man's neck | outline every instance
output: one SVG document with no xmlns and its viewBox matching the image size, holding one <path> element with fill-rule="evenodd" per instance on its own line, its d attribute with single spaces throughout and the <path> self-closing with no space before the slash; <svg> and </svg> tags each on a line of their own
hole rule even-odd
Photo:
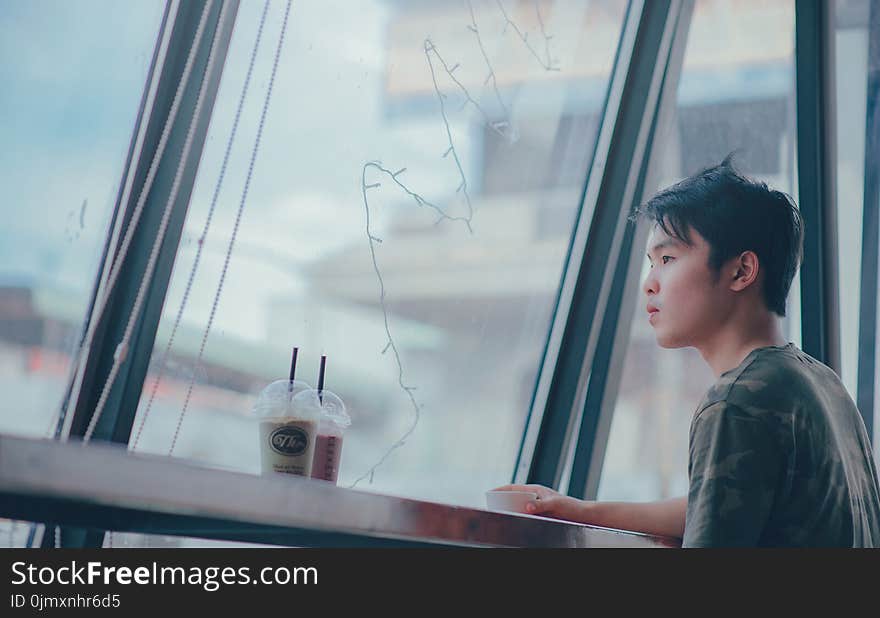
<svg viewBox="0 0 880 618">
<path fill-rule="evenodd" d="M 786 345 L 787 341 L 783 336 L 778 320 L 774 314 L 766 313 L 747 320 L 742 320 L 737 323 L 730 323 L 720 332 L 709 341 L 695 345 L 717 378 L 723 373 L 735 368 L 743 362 L 750 352 L 761 347 Z"/>
</svg>

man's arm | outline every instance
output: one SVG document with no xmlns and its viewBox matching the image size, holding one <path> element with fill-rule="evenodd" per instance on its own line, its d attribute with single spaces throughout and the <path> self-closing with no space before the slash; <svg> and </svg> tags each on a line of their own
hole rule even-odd
<svg viewBox="0 0 880 618">
<path fill-rule="evenodd" d="M 538 485 L 508 485 L 496 489 L 502 490 L 533 491 L 538 494 L 538 499 L 527 506 L 527 513 L 605 527 L 676 538 L 682 538 L 684 534 L 687 498 L 683 497 L 647 503 L 586 501 L 562 495 L 546 487 Z"/>
<path fill-rule="evenodd" d="M 687 503 L 686 496 L 666 500 L 644 503 L 610 502 L 584 502 L 585 514 L 590 521 L 583 522 L 606 527 L 634 531 L 659 536 L 682 538 L 684 534 Z"/>
</svg>

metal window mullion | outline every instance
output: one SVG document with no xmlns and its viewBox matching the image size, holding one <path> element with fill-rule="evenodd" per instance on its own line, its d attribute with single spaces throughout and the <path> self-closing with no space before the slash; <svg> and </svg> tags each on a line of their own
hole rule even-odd
<svg viewBox="0 0 880 618">
<path fill-rule="evenodd" d="M 111 291 L 107 308 L 96 327 L 95 339 L 86 359 L 75 408 L 69 423 L 71 439 L 84 435 L 111 368 L 116 347 L 121 340 L 137 296 L 172 188 L 187 132 L 193 122 L 193 139 L 164 239 L 147 291 L 140 317 L 132 334 L 126 359 L 122 364 L 92 438 L 126 444 L 129 438 L 152 351 L 158 325 L 200 160 L 239 2 L 234 0 L 220 0 L 212 3 L 189 80 L 181 98 L 179 111 L 128 252 L 123 261 L 116 285 Z M 128 173 L 133 175 L 121 229 L 127 226 L 154 155 L 184 67 L 206 0 L 179 2 L 164 62 L 155 67 L 150 79 L 158 79 L 152 106 L 144 116 L 147 125 L 140 154 Z M 104 533 L 65 529 L 63 536 L 64 546 L 99 546 Z M 209 51 L 214 37 L 218 37 L 214 69 L 210 75 L 205 74 Z M 196 101 L 204 79 L 206 91 L 201 114 L 194 120 Z M 227 3 L 225 23 L 218 23 L 223 1 Z"/>
<path fill-rule="evenodd" d="M 628 64 L 621 66 L 619 60 L 615 71 L 625 71 L 623 83 L 612 84 L 618 91 L 618 106 L 607 108 L 602 127 L 611 131 L 606 152 L 598 151 L 589 176 L 585 198 L 595 191 L 595 207 L 580 262 L 569 261 L 569 273 L 573 267 L 576 273 L 571 302 L 567 314 L 560 316 L 565 325 L 558 354 L 552 367 L 552 378 L 526 481 L 557 487 L 562 474 L 564 453 L 574 438 L 577 408 L 584 398 L 605 309 L 608 302 L 614 272 L 623 243 L 628 212 L 623 205 L 632 202 L 648 137 L 674 27 L 682 2 L 678 0 L 645 2 L 638 13 L 637 26 Z M 632 28 L 635 15 L 631 8 L 626 27 Z"/>
<path fill-rule="evenodd" d="M 839 329 L 836 218 L 836 190 L 834 54 L 834 3 L 797 0 L 795 7 L 798 173 L 800 209 L 804 223 L 804 257 L 801 269 L 801 284 L 802 338 L 804 351 L 840 373 Z"/>
<path fill-rule="evenodd" d="M 540 367 L 513 475 L 514 482 L 526 482 L 540 441 L 540 452 L 547 453 L 553 449 L 545 444 L 550 442 L 562 444 L 560 438 L 546 434 L 565 432 L 564 426 L 555 430 L 564 421 L 548 418 L 552 415 L 565 414 L 562 410 L 548 411 L 548 402 L 562 345 L 568 316 L 572 303 L 580 266 L 582 262 L 591 225 L 602 174 L 607 159 L 616 120 L 644 6 L 644 0 L 630 0 L 627 7 L 603 107 L 596 142 L 591 160 L 588 166 L 581 201 L 569 246 L 562 278 Z"/>
<path fill-rule="evenodd" d="M 880 283 L 878 276 L 878 236 L 880 232 L 880 2 L 872 2 L 869 9 L 866 120 L 863 208 L 863 230 L 861 264 L 860 309 L 859 316 L 857 402 L 865 424 L 869 438 L 873 439 L 875 413 L 875 393 L 878 386 L 875 382 L 877 357 L 877 306 Z"/>
<path fill-rule="evenodd" d="M 617 396 L 619 392 L 625 357 L 627 352 L 639 288 L 643 252 L 649 230 L 644 222 L 628 224 L 614 278 L 610 299 L 602 321 L 601 332 L 591 368 L 589 389 L 580 415 L 581 419 L 577 439 L 573 444 L 574 454 L 567 493 L 575 497 L 593 499 L 597 496 Z M 668 47 L 667 58 L 655 109 L 647 112 L 651 119 L 651 128 L 645 149 L 637 169 L 630 170 L 637 176 L 637 184 L 632 199 L 621 205 L 627 212 L 643 201 L 646 191 L 652 190 L 658 181 L 656 177 L 676 105 L 676 97 L 694 5 L 693 0 L 685 0 L 678 9 L 677 22 L 672 28 L 672 40 Z"/>
</svg>

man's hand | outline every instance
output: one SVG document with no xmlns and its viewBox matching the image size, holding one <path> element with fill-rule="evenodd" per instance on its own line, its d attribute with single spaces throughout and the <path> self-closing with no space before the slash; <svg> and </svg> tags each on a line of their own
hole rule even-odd
<svg viewBox="0 0 880 618">
<path fill-rule="evenodd" d="M 512 484 L 496 488 L 495 491 L 524 491 L 537 493 L 538 498 L 526 504 L 526 513 L 584 523 L 590 523 L 587 518 L 588 503 L 575 498 L 563 495 L 545 486 L 533 484 L 523 485 Z"/>
</svg>

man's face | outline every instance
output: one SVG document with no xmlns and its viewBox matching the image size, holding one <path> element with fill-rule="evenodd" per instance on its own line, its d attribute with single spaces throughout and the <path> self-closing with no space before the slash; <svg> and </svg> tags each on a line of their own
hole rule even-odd
<svg viewBox="0 0 880 618">
<path fill-rule="evenodd" d="M 694 229 L 690 228 L 691 245 L 686 244 L 666 234 L 659 226 L 655 226 L 648 243 L 648 256 L 652 267 L 642 287 L 647 298 L 646 307 L 650 323 L 654 329 L 658 344 L 665 348 L 696 346 L 717 332 L 720 325 L 726 320 L 731 309 L 729 293 L 722 284 L 721 279 L 709 266 L 709 245 Z"/>
</svg>

